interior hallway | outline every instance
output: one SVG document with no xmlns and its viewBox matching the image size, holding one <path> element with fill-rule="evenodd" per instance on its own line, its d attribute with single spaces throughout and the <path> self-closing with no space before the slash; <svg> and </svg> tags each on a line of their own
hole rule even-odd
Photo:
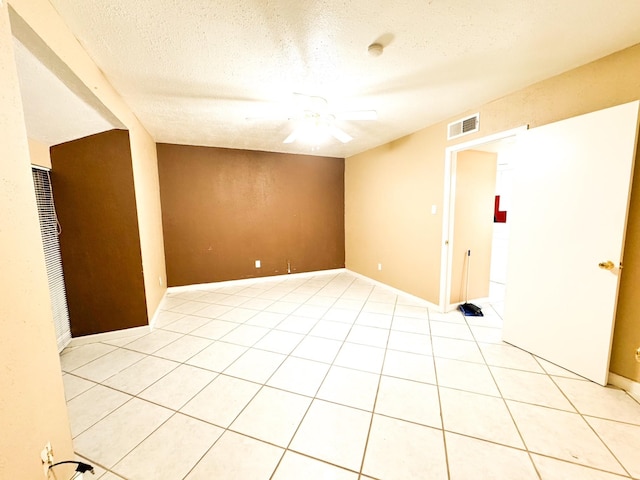
<svg viewBox="0 0 640 480">
<path fill-rule="evenodd" d="M 353 479 L 579 479 L 608 480 L 640 477 L 640 403 L 623 391 L 596 385 L 500 341 L 502 319 L 490 305 L 483 305 L 484 317 L 463 317 L 458 311 L 443 315 L 429 310 L 420 302 L 348 272 L 330 272 L 304 276 L 287 276 L 210 288 L 195 288 L 165 295 L 155 329 L 151 333 L 67 348 L 61 357 L 75 451 L 96 466 L 96 479 L 184 479 Z"/>
</svg>

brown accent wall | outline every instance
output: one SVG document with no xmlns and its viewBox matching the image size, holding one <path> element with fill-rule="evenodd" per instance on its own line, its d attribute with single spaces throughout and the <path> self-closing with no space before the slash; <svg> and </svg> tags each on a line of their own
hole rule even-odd
<svg viewBox="0 0 640 480">
<path fill-rule="evenodd" d="M 135 196 L 129 135 L 127 131 L 114 130 L 51 147 L 52 171 L 51 175 L 54 199 L 61 228 L 60 242 L 70 319 L 72 337 L 130 328 L 148 324 Z"/>
<path fill-rule="evenodd" d="M 157 148 L 168 285 L 173 286 L 284 274 L 290 261 L 291 273 L 340 268 L 344 267 L 344 159 L 166 144 L 158 144 Z M 255 268 L 255 260 L 261 260 L 261 268 Z"/>
</svg>

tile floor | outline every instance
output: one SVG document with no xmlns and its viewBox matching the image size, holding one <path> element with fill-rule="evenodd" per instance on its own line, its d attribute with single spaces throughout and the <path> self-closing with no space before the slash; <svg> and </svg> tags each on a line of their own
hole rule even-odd
<svg viewBox="0 0 640 480">
<path fill-rule="evenodd" d="M 76 453 L 96 466 L 96 479 L 164 480 L 229 479 L 317 480 L 426 479 L 578 479 L 609 480 L 640 477 L 640 404 L 623 391 L 598 386 L 500 341 L 500 305 L 483 305 L 484 318 L 432 312 L 419 302 L 345 271 L 293 277 L 168 293 L 152 333 L 68 348 L 60 356 Z"/>
</svg>

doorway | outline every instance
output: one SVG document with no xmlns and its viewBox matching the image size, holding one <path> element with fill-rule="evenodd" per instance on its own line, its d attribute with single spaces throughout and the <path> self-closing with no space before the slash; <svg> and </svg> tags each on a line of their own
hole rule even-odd
<svg viewBox="0 0 640 480">
<path fill-rule="evenodd" d="M 504 303 L 506 276 L 506 248 L 508 241 L 508 227 L 506 222 L 491 221 L 491 208 L 503 212 L 509 201 L 509 182 L 511 158 L 515 145 L 516 135 L 528 127 L 524 126 L 447 148 L 445 155 L 445 191 L 443 203 L 443 244 L 441 264 L 440 306 L 444 312 L 453 310 L 468 299 L 482 299 L 496 304 L 496 309 L 501 316 Z M 496 204 L 496 194 L 501 196 L 500 204 Z M 483 196 L 481 204 L 474 200 Z M 502 214 L 492 220 L 502 220 Z"/>
</svg>

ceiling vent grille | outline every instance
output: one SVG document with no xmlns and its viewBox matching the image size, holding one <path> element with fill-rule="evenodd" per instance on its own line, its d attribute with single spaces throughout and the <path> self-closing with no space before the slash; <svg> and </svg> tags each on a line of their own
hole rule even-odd
<svg viewBox="0 0 640 480">
<path fill-rule="evenodd" d="M 448 126 L 448 134 L 447 139 L 449 140 L 465 135 L 479 131 L 479 113 L 475 114 L 470 116 L 451 123 Z"/>
</svg>

